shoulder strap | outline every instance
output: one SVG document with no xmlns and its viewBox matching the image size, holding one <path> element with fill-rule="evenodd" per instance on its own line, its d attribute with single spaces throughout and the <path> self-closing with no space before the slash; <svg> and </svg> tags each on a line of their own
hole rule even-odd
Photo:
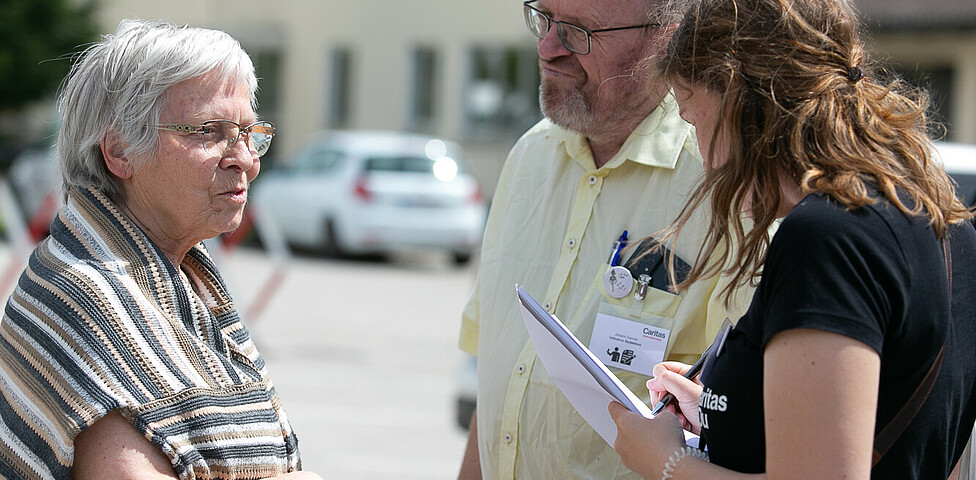
<svg viewBox="0 0 976 480">
<path fill-rule="evenodd" d="M 943 361 L 945 349 L 945 340 L 943 345 L 929 370 L 915 391 L 909 399 L 892 419 L 875 437 L 872 462 L 872 467 L 878 464 L 885 453 L 896 441 L 918 413 L 933 388 Z M 949 296 L 950 302 L 952 295 L 952 279 L 951 256 L 948 236 L 946 234 L 942 241 L 947 275 Z"/>
<path fill-rule="evenodd" d="M 943 346 L 930 369 L 916 390 L 906 403 L 885 427 L 875 437 L 872 462 L 872 467 L 878 464 L 882 457 L 895 442 L 915 417 L 932 390 L 943 360 L 945 345 Z"/>
</svg>

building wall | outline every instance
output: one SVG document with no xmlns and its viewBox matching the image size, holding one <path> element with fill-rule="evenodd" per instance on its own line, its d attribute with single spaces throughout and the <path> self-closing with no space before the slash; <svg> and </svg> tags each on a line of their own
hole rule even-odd
<svg viewBox="0 0 976 480">
<path fill-rule="evenodd" d="M 286 158 L 311 133 L 328 128 L 368 128 L 422 131 L 462 142 L 486 193 L 492 191 L 505 154 L 519 134 L 539 118 L 536 95 L 538 73 L 535 64 L 535 39 L 525 30 L 520 0 L 261 0 L 169 0 L 165 2 L 147 2 L 143 0 L 101 0 L 100 21 L 105 32 L 112 32 L 122 18 L 165 18 L 175 22 L 224 30 L 237 37 L 256 61 L 263 88 L 259 113 L 280 127 L 270 161 Z M 878 34 L 869 41 L 875 57 L 911 68 L 952 70 L 950 140 L 976 143 L 976 55 L 976 32 L 937 34 Z M 432 106 L 429 118 L 418 119 L 412 112 L 418 86 L 414 85 L 417 49 L 427 49 L 433 60 Z M 348 55 L 348 91 L 336 90 L 338 51 Z M 337 115 L 343 104 L 348 106 L 345 116 Z"/>
</svg>

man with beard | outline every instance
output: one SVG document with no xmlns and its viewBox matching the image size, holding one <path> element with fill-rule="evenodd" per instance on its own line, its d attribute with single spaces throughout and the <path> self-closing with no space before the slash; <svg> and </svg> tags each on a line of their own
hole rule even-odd
<svg viewBox="0 0 976 480">
<path fill-rule="evenodd" d="M 655 255 L 641 257 L 639 249 L 616 249 L 619 239 L 637 246 L 678 217 L 703 171 L 692 127 L 681 119 L 670 89 L 646 68 L 648 57 L 662 53 L 675 26 L 665 20 L 659 0 L 530 0 L 523 5 L 527 27 L 537 38 L 541 79 L 540 102 L 545 118 L 523 135 L 511 151 L 499 179 L 485 235 L 478 279 L 463 316 L 459 347 L 478 357 L 478 399 L 459 479 L 608 479 L 639 478 L 626 469 L 610 446 L 577 413 L 540 364 L 521 319 L 513 285 L 520 284 L 550 312 L 556 315 L 645 402 L 651 402 L 645 385 L 654 364 L 666 359 L 691 363 L 702 353 L 726 316 L 737 320 L 739 311 L 730 312 L 723 300 L 724 278 L 715 278 L 692 285 L 678 293 L 663 267 L 668 261 L 648 263 Z M 676 243 L 666 246 L 677 254 L 676 265 L 695 264 L 709 212 L 694 211 Z M 601 354 L 616 347 L 627 350 L 628 366 Z M 642 350 L 613 340 L 633 337 L 635 331 Z M 734 309 L 744 305 L 731 299 Z"/>
</svg>

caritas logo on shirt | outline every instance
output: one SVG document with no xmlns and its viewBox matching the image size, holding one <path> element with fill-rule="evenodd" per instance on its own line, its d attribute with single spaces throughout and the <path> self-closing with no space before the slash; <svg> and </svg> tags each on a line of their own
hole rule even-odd
<svg viewBox="0 0 976 480">
<path fill-rule="evenodd" d="M 707 411 L 713 411 L 726 412 L 728 400 L 726 395 L 717 395 L 712 392 L 711 388 L 706 388 L 702 393 L 699 400 L 699 413 L 701 428 L 705 429 L 709 428 L 708 414 Z"/>
</svg>

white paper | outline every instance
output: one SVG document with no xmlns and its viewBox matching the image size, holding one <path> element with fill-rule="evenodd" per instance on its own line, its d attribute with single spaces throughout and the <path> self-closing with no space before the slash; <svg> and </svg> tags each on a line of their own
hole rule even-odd
<svg viewBox="0 0 976 480">
<path fill-rule="evenodd" d="M 613 445 L 618 431 L 608 411 L 609 403 L 616 400 L 632 411 L 648 418 L 653 418 L 650 409 L 592 354 L 555 316 L 549 314 L 523 289 L 516 284 L 523 320 L 539 357 L 552 379 L 579 413 L 609 445 Z M 689 432 L 684 432 L 689 445 L 697 445 L 697 436 Z"/>
</svg>

